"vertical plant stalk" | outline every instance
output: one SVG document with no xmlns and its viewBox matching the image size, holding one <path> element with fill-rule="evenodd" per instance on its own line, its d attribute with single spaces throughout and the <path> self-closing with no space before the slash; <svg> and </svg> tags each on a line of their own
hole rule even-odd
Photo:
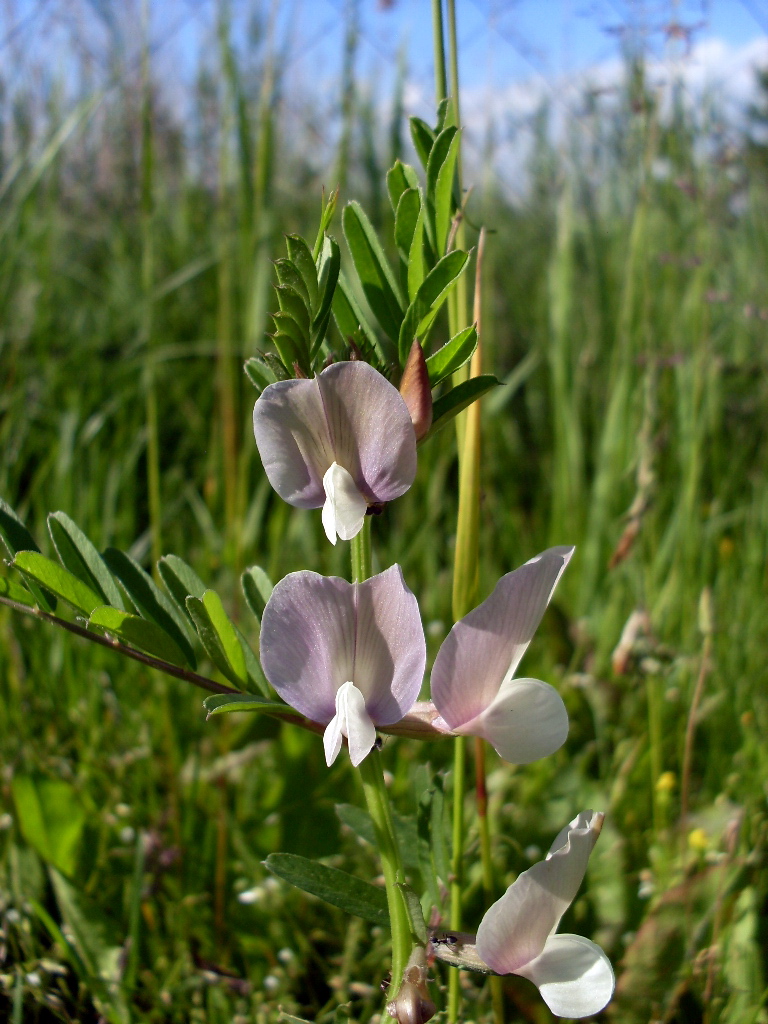
<svg viewBox="0 0 768 1024">
<path fill-rule="evenodd" d="M 461 619 L 476 605 L 479 583 L 480 454 L 481 427 L 479 402 L 475 402 L 467 409 L 464 428 L 463 451 L 459 463 L 459 501 L 454 569 L 452 610 L 454 621 Z M 466 739 L 460 736 L 454 741 L 453 830 L 450 928 L 460 932 L 462 921 L 464 811 Z M 470 374 L 474 376 L 482 373 L 482 337 L 481 333 L 482 277 L 483 260 L 486 234 L 484 228 L 480 234 L 477 253 L 474 310 L 478 331 L 478 343 L 470 365 Z M 452 1023 L 458 1019 L 460 1000 L 459 972 L 450 972 L 448 1018 Z M 485 786 L 484 759 L 478 786 Z M 479 823 L 481 831 L 487 828 L 487 820 L 484 815 Z M 491 871 L 489 847 L 487 870 Z"/>
<path fill-rule="evenodd" d="M 690 782 L 694 740 L 697 715 L 711 661 L 713 628 L 711 603 L 711 591 L 706 587 L 701 595 L 699 610 L 699 627 L 703 637 L 700 666 L 686 726 L 683 762 L 681 774 L 681 794 L 680 827 L 683 863 L 687 852 L 687 842 L 686 829 L 689 811 Z"/>
<path fill-rule="evenodd" d="M 235 367 L 232 344 L 234 330 L 233 287 L 234 283 L 232 227 L 228 209 L 230 186 L 230 169 L 229 150 L 235 98 L 232 82 L 233 69 L 229 59 L 229 18 L 227 0 L 221 0 L 219 15 L 219 40 L 224 75 L 230 79 L 230 96 L 226 99 L 221 123 L 218 196 L 219 210 L 219 244 L 217 290 L 217 380 L 222 458 L 226 547 L 228 560 L 236 567 L 239 529 L 238 522 L 239 439 Z"/>
<path fill-rule="evenodd" d="M 389 799 L 384 780 L 381 754 L 375 747 L 358 767 L 368 810 L 373 822 L 385 883 L 392 940 L 392 967 L 391 992 L 397 994 L 403 979 L 403 973 L 410 957 L 413 945 L 409 915 L 399 886 L 405 883 L 405 873 L 395 832 Z M 363 528 L 351 543 L 352 574 L 353 582 L 361 583 L 372 575 L 371 540 L 371 518 L 366 516 Z"/>
<path fill-rule="evenodd" d="M 432 0 L 433 39 L 435 71 L 435 90 L 436 106 L 439 106 L 447 94 L 445 60 L 442 4 L 442 0 Z"/>
<path fill-rule="evenodd" d="M 150 0 L 142 0 L 142 20 L 143 32 L 141 74 L 142 87 L 141 132 L 141 268 L 142 303 L 141 335 L 145 350 L 145 411 L 147 435 L 147 479 L 153 572 L 157 572 L 156 565 L 162 554 L 162 511 L 159 457 L 159 431 L 153 343 L 153 283 L 154 277 L 153 204 L 153 160 L 152 109 L 149 50 Z"/>
<path fill-rule="evenodd" d="M 454 121 L 457 128 L 461 129 L 459 78 L 458 63 L 458 48 L 455 0 L 447 0 L 451 95 Z M 449 316 L 452 303 L 455 322 L 452 326 L 451 334 L 452 338 L 463 326 L 468 307 L 467 275 L 461 275 L 449 297 Z M 459 143 L 455 174 L 455 180 L 458 196 L 459 207 L 456 214 L 456 229 L 454 235 L 454 244 L 457 249 L 466 250 L 466 232 L 462 208 L 463 190 L 462 149 Z M 457 433 L 460 457 L 462 453 L 462 440 L 466 425 L 466 413 L 461 413 L 457 419 Z M 454 385 L 470 376 L 470 371 L 465 367 L 458 370 L 453 376 Z"/>
<path fill-rule="evenodd" d="M 341 99 L 342 129 L 339 145 L 336 172 L 336 181 L 341 192 L 345 191 L 347 182 L 356 98 L 354 70 L 359 38 L 359 0 L 347 0 L 346 11 L 346 27 L 342 73 L 342 95 Z"/>
</svg>

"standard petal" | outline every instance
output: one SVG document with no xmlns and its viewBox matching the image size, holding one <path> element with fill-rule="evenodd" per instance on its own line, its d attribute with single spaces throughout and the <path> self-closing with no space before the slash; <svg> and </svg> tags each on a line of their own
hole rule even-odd
<svg viewBox="0 0 768 1024">
<path fill-rule="evenodd" d="M 394 566 L 356 586 L 356 651 L 352 679 L 364 695 L 368 714 L 377 725 L 388 725 L 397 722 L 410 710 L 417 698 L 421 687 L 426 660 L 426 644 L 417 601 L 414 595 L 405 584 L 400 566 Z"/>
<path fill-rule="evenodd" d="M 476 718 L 491 705 L 504 681 L 511 678 L 535 632 L 557 583 L 573 552 L 573 547 L 556 547 L 547 550 L 500 580 L 492 593 L 484 602 L 453 626 L 438 652 L 431 678 L 431 696 L 441 715 L 453 730 Z"/>
<path fill-rule="evenodd" d="M 301 508 L 317 508 L 323 506 L 325 495 L 322 480 L 326 471 L 334 460 L 334 453 L 320 390 L 315 380 L 290 380 L 278 382 L 266 388 L 255 404 L 253 415 L 254 434 L 264 468 L 271 485 L 286 502 Z"/>
<path fill-rule="evenodd" d="M 334 717 L 336 692 L 344 682 L 354 679 L 355 627 L 356 617 L 354 587 L 344 580 L 300 570 L 289 575 L 276 585 L 263 613 L 260 641 L 261 660 L 266 676 L 279 695 L 293 707 L 312 720 L 325 724 Z"/>
<path fill-rule="evenodd" d="M 538 987 L 542 997 L 552 1012 L 559 1016 L 569 1018 L 580 1018 L 596 1014 L 605 1007 L 613 994 L 615 983 L 614 973 L 608 957 L 599 946 L 582 936 L 566 934 L 552 936 L 548 939 L 541 954 L 516 973 L 531 980 Z"/>
<path fill-rule="evenodd" d="M 329 434 L 334 453 L 325 468 L 334 460 L 351 474 L 359 490 L 369 503 L 390 501 L 404 493 L 412 485 L 416 472 L 416 439 L 407 406 L 395 387 L 370 365 L 361 361 L 333 363 L 315 379 L 321 396 Z"/>
<path fill-rule="evenodd" d="M 603 814 L 587 811 L 579 815 L 568 827 L 565 842 L 519 876 L 500 899 L 489 908 L 482 920 L 477 935 L 477 950 L 482 959 L 500 974 L 519 973 L 520 969 L 540 955 L 548 938 L 555 930 L 563 914 L 575 897 L 585 874 L 588 860 L 602 826 Z"/>
<path fill-rule="evenodd" d="M 504 681 L 490 706 L 477 718 L 459 728 L 461 734 L 483 736 L 504 760 L 516 764 L 526 764 L 554 753 L 566 741 L 569 725 L 567 712 L 561 697 L 553 687 L 539 680 L 522 678 Z"/>
<path fill-rule="evenodd" d="M 322 479 L 326 497 L 322 512 L 322 520 L 326 535 L 331 543 L 335 545 L 337 536 L 343 540 L 351 540 L 362 528 L 367 508 L 367 502 L 358 489 L 352 477 L 346 469 L 333 462 Z"/>
</svg>

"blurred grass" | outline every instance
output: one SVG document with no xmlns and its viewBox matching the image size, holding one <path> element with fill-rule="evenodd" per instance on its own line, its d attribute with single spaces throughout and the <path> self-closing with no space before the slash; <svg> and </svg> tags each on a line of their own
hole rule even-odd
<svg viewBox="0 0 768 1024">
<path fill-rule="evenodd" d="M 766 351 L 768 227 L 765 178 L 732 147 L 696 157 L 710 138 L 682 107 L 667 124 L 644 87 L 640 64 L 631 65 L 619 104 L 592 103 L 587 137 L 551 147 L 541 114 L 526 201 L 512 204 L 486 167 L 473 215 L 495 228 L 487 247 L 486 353 L 489 365 L 510 384 L 485 402 L 481 590 L 550 543 L 577 543 L 575 557 L 524 667 L 559 685 L 572 717 L 570 741 L 555 757 L 521 770 L 488 760 L 498 888 L 540 855 L 563 824 L 586 805 L 609 812 L 586 887 L 563 925 L 601 941 L 617 964 L 618 994 L 608 1013 L 618 1021 L 766 1021 L 766 809 L 768 484 Z M 314 235 L 322 176 L 301 141 L 280 135 L 280 67 L 267 31 L 256 78 L 241 73 L 222 1 L 218 37 L 221 79 L 201 73 L 188 126 L 177 125 L 159 90 L 152 94 L 151 168 L 135 140 L 148 136 L 149 95 L 124 83 L 65 112 L 53 101 L 36 122 L 22 117 L 31 97 L 16 96 L 16 132 L 5 134 L 0 190 L 0 493 L 20 512 L 46 550 L 45 513 L 56 507 L 68 512 L 99 546 L 128 546 L 147 565 L 152 550 L 146 381 L 156 388 L 162 549 L 180 554 L 237 609 L 236 569 L 258 561 L 276 579 L 297 568 L 347 575 L 347 552 L 325 544 L 318 516 L 285 507 L 268 488 L 251 438 L 249 388 L 237 364 L 262 344 L 271 257 L 281 251 L 281 230 Z M 205 723 L 198 694 L 0 609 L 0 824 L 0 1014 L 15 1020 L 98 1020 L 93 997 L 110 1021 L 276 1021 L 279 1009 L 320 1020 L 366 1020 L 379 1010 L 385 936 L 270 880 L 260 862 L 275 849 L 324 857 L 370 878 L 375 859 L 337 820 L 333 805 L 360 799 L 344 761 L 328 772 L 315 738 L 244 715 Z M 374 526 L 375 555 L 382 567 L 397 559 L 420 601 L 432 657 L 449 626 L 457 467 L 452 431 L 445 431 L 421 451 L 418 481 Z M 74 925 L 12 793 L 17 779 L 65 784 L 74 819 L 83 823 L 70 880 L 98 949 L 114 951 L 116 987 L 105 989 L 69 951 Z M 350 7 L 336 176 L 387 220 L 376 189 L 398 134 L 354 80 L 355 5 Z M 414 767 L 425 757 L 445 769 L 448 750 L 396 741 L 383 751 L 400 811 L 414 811 Z M 465 920 L 476 925 L 483 911 L 477 835 L 469 833 Z M 526 981 L 505 981 L 511 1019 L 548 1020 Z M 705 643 L 699 610 L 703 592 L 711 597 L 715 626 L 698 709 L 688 725 Z M 485 1021 L 490 1010 L 487 992 L 469 977 L 466 1018 Z M 682 780 L 686 730 L 695 728 L 689 781 Z M 690 789 L 689 820 L 680 821 L 682 785 Z"/>
</svg>

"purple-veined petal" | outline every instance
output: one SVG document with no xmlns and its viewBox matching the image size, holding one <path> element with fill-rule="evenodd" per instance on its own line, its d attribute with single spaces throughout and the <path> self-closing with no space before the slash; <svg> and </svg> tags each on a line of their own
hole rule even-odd
<svg viewBox="0 0 768 1024">
<path fill-rule="evenodd" d="M 324 735 L 324 746 L 328 767 L 334 762 L 341 748 L 342 736 L 347 737 L 351 762 L 357 767 L 374 745 L 376 738 L 376 729 L 366 710 L 365 700 L 362 693 L 351 681 L 346 681 L 336 693 L 336 713 L 326 728 Z"/>
<path fill-rule="evenodd" d="M 354 678 L 355 628 L 355 600 L 353 586 L 344 580 L 303 570 L 288 575 L 275 586 L 263 613 L 260 640 L 260 651 L 263 669 L 270 683 L 286 702 L 312 720 L 325 724 L 334 717 L 336 692 L 343 683 Z"/>
<path fill-rule="evenodd" d="M 499 974 L 519 973 L 520 969 L 540 955 L 549 936 L 555 931 L 560 920 L 577 893 L 586 871 L 588 859 L 601 829 L 604 814 L 587 810 L 578 815 L 567 828 L 565 841 L 561 832 L 547 857 L 522 873 L 501 898 L 489 908 L 482 920 L 477 935 L 477 950 L 482 959 Z"/>
<path fill-rule="evenodd" d="M 370 365 L 360 361 L 334 363 L 315 378 L 322 400 L 335 460 L 351 474 L 359 490 L 369 502 L 387 502 L 403 494 L 412 485 L 416 472 L 416 439 L 407 406 L 395 387 Z"/>
<path fill-rule="evenodd" d="M 492 593 L 484 602 L 453 626 L 438 652 L 431 678 L 431 696 L 441 715 L 452 729 L 457 729 L 481 715 L 492 703 L 504 681 L 511 679 L 539 624 L 556 585 L 573 552 L 573 547 L 556 547 L 547 550 L 501 579 Z"/>
<path fill-rule="evenodd" d="M 585 937 L 567 934 L 548 937 L 541 954 L 515 973 L 531 980 L 539 989 L 541 996 L 554 1014 L 568 1018 L 580 1018 L 596 1014 L 605 1007 L 613 994 L 615 983 L 614 973 L 608 957 L 600 947 Z"/>
<path fill-rule="evenodd" d="M 364 696 L 366 712 L 375 725 L 388 725 L 399 721 L 411 708 L 419 694 L 426 658 L 426 645 L 416 598 L 404 583 L 400 567 L 396 565 L 359 585 L 307 571 L 292 573 L 276 585 L 263 613 L 260 644 L 263 669 L 270 683 L 285 701 L 313 721 L 328 724 L 337 713 L 336 692 L 348 681 Z"/>
<path fill-rule="evenodd" d="M 366 707 L 371 718 L 377 725 L 387 725 L 398 722 L 411 708 L 419 695 L 426 661 L 426 644 L 416 597 L 405 584 L 400 566 L 395 565 L 357 586 L 357 624 L 354 675 L 350 677 L 365 696 Z"/>
<path fill-rule="evenodd" d="M 332 544 L 336 544 L 337 536 L 343 540 L 351 540 L 362 529 L 367 509 L 366 499 L 361 495 L 352 477 L 345 469 L 334 462 L 324 475 L 323 482 L 326 498 L 322 511 L 322 522 L 327 537 Z"/>
<path fill-rule="evenodd" d="M 253 420 L 254 434 L 264 468 L 271 485 L 286 502 L 301 508 L 317 508 L 323 505 L 325 494 L 322 481 L 326 471 L 334 460 L 334 453 L 320 391 L 315 380 L 299 380 L 278 381 L 266 388 L 254 405 Z"/>
<path fill-rule="evenodd" d="M 479 716 L 456 730 L 461 734 L 483 736 L 504 760 L 517 764 L 526 764 L 554 753 L 566 741 L 569 725 L 567 712 L 561 697 L 553 687 L 539 680 L 523 678 L 505 680 L 488 708 Z"/>
</svg>

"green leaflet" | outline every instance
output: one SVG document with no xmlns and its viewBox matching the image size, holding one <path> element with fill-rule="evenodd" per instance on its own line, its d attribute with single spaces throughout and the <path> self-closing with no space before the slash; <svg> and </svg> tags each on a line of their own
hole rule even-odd
<svg viewBox="0 0 768 1024">
<path fill-rule="evenodd" d="M 239 687 L 245 686 L 249 681 L 244 652 L 234 626 L 227 615 L 220 598 L 213 590 L 206 590 L 202 599 L 190 595 L 186 600 L 187 608 L 194 623 L 203 646 L 214 664 L 230 682 Z"/>
<path fill-rule="evenodd" d="M 87 617 L 97 607 L 103 604 L 103 598 L 87 585 L 58 563 L 35 551 L 24 550 L 17 553 L 12 564 L 23 573 L 25 577 L 39 584 Z"/>
<path fill-rule="evenodd" d="M 378 925 L 388 925 L 389 917 L 385 891 L 341 870 L 329 867 L 298 855 L 283 853 L 276 853 L 268 856 L 264 864 L 270 872 L 292 885 L 314 895 L 346 912 Z"/>
<path fill-rule="evenodd" d="M 477 332 L 474 325 L 460 332 L 437 351 L 426 359 L 426 363 L 430 384 L 433 388 L 460 367 L 472 356 L 477 344 Z"/>
<path fill-rule="evenodd" d="M 187 662 L 192 668 L 196 668 L 196 658 L 188 636 L 186 621 L 174 603 L 157 585 L 152 578 L 132 557 L 114 548 L 107 548 L 103 554 L 104 559 L 112 573 L 119 579 L 139 615 L 153 622 L 170 636 L 182 651 Z"/>
<path fill-rule="evenodd" d="M 123 643 L 141 650 L 161 660 L 180 667 L 186 665 L 186 658 L 174 639 L 154 622 L 109 606 L 104 606 L 93 610 L 88 623 L 89 628 L 110 633 Z"/>
<path fill-rule="evenodd" d="M 258 712 L 270 714 L 284 714 L 302 717 L 298 711 L 287 705 L 248 694 L 242 693 L 238 694 L 214 694 L 206 698 L 203 703 L 209 717 L 220 714 L 232 712 Z"/>
<path fill-rule="evenodd" d="M 468 264 L 469 254 L 459 250 L 454 250 L 442 258 L 422 282 L 403 320 L 399 340 L 400 365 L 404 364 L 415 336 L 421 338 L 425 336 L 452 288 Z"/>
<path fill-rule="evenodd" d="M 481 375 L 466 380 L 438 399 L 433 405 L 433 421 L 431 429 L 421 443 L 441 429 L 455 417 L 461 411 L 495 387 L 502 384 L 494 375 Z"/>
<path fill-rule="evenodd" d="M 123 611 L 125 606 L 116 583 L 99 552 L 90 540 L 76 524 L 64 512 L 58 511 L 48 515 L 48 527 L 52 540 L 62 564 L 83 582 L 103 597 L 103 602 Z"/>
<path fill-rule="evenodd" d="M 365 298 L 385 333 L 394 341 L 398 338 L 404 310 L 402 297 L 396 279 L 373 227 L 361 206 L 353 201 L 345 207 L 342 218 L 343 229 L 348 246 Z"/>
<path fill-rule="evenodd" d="M 20 551 L 27 550 L 38 552 L 40 549 L 18 515 L 4 500 L 0 497 L 0 536 L 11 559 Z M 34 596 L 36 604 L 45 611 L 54 612 L 56 608 L 56 600 L 54 595 L 37 586 L 32 580 L 25 578 L 25 583 L 30 593 Z"/>
</svg>

